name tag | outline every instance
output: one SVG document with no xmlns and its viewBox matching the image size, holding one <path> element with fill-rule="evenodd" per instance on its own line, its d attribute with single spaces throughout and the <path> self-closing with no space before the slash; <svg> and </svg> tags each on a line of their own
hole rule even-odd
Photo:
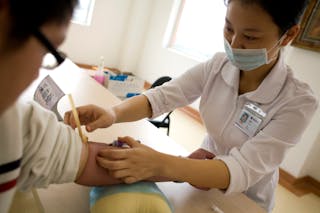
<svg viewBox="0 0 320 213">
<path fill-rule="evenodd" d="M 252 103 L 247 103 L 241 111 L 241 112 L 235 124 L 240 130 L 250 137 L 252 137 L 256 134 L 260 127 L 263 121 L 266 116 L 266 113 L 256 105 Z"/>
</svg>

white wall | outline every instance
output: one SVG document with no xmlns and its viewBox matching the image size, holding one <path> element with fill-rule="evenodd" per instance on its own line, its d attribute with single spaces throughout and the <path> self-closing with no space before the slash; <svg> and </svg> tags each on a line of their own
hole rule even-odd
<svg viewBox="0 0 320 213">
<path fill-rule="evenodd" d="M 155 1 L 152 11 L 152 15 L 151 19 L 149 23 L 147 34 L 144 46 L 139 63 L 137 69 L 135 73 L 147 81 L 152 83 L 161 76 L 167 75 L 172 77 L 176 77 L 180 75 L 184 72 L 189 68 L 195 65 L 200 62 L 176 53 L 163 47 L 163 41 L 165 34 L 170 15 L 174 0 L 162 0 L 160 1 Z M 198 108 L 199 99 L 190 105 L 195 108 Z"/>
<path fill-rule="evenodd" d="M 141 77 L 151 83 L 160 76 L 167 75 L 174 77 L 178 76 L 199 62 L 175 53 L 162 47 L 163 39 L 174 0 L 96 0 L 92 26 L 88 27 L 83 27 L 72 24 L 68 39 L 63 48 L 74 61 L 82 63 L 92 64 L 96 64 L 100 55 L 104 55 L 106 60 L 106 66 L 118 67 L 126 71 L 130 71 Z M 310 175 L 320 181 L 320 172 L 318 164 L 320 156 L 320 110 L 318 110 L 310 125 L 307 129 L 301 141 L 301 143 L 289 151 L 281 167 L 295 177 L 301 177 L 306 175 Z M 295 70 L 297 70 L 296 75 L 311 85 L 319 98 L 320 96 L 320 74 L 319 70 L 320 66 L 320 54 L 318 53 L 292 47 L 287 50 L 288 54 L 287 59 L 288 64 Z M 197 103 L 191 106 L 197 108 Z"/>
<path fill-rule="evenodd" d="M 71 60 L 75 62 L 94 65 L 98 64 L 100 56 L 104 56 L 106 66 L 115 67 L 119 65 L 122 46 L 124 42 L 125 34 L 132 5 L 132 0 L 95 0 L 93 15 L 91 25 L 89 26 L 83 26 L 76 24 L 71 24 L 67 39 L 66 40 L 61 49 L 68 54 Z"/>
<path fill-rule="evenodd" d="M 317 164 L 316 157 L 319 161 L 320 157 L 320 139 L 319 135 L 320 131 L 320 109 L 318 109 L 314 117 L 309 126 L 305 132 L 301 141 L 298 145 L 291 150 L 289 152 L 284 163 L 283 162 L 282 166 L 285 170 L 297 177 L 302 177 L 308 174 L 320 181 L 320 168 Z M 320 53 L 302 49 L 294 47 L 289 47 L 287 54 L 287 62 L 295 71 L 296 76 L 309 84 L 312 88 L 318 98 L 320 99 L 320 71 Z"/>
<path fill-rule="evenodd" d="M 137 71 L 137 75 L 142 76 L 148 81 L 152 82 L 162 75 L 168 75 L 174 77 L 176 77 L 183 73 L 186 69 L 198 63 L 198 62 L 194 60 L 175 53 L 167 49 L 163 48 L 163 40 L 169 19 L 170 13 L 172 8 L 173 0 L 162 0 L 160 1 L 155 1 L 152 12 L 153 16 L 151 18 L 149 25 L 146 39 L 143 51 L 140 60 Z"/>
<path fill-rule="evenodd" d="M 138 63 L 141 57 L 142 49 L 144 46 L 148 27 L 151 16 L 153 4 L 155 0 L 132 0 L 133 2 L 130 12 L 126 30 L 124 33 L 124 37 L 121 50 L 120 59 L 118 66 L 120 70 L 128 72 L 136 72 Z"/>
<path fill-rule="evenodd" d="M 319 137 L 317 137 L 306 161 L 302 175 L 302 176 L 307 174 L 308 175 L 318 180 L 319 182 L 320 172 L 319 160 L 320 152 L 320 132 L 318 136 Z"/>
</svg>

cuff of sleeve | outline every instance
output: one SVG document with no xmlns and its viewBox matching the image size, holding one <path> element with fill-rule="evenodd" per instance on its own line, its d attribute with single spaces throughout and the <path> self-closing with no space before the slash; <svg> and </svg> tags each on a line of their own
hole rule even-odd
<svg viewBox="0 0 320 213">
<path fill-rule="evenodd" d="M 223 192 L 227 195 L 234 193 L 240 193 L 244 191 L 245 189 L 246 181 L 244 177 L 243 171 L 240 165 L 236 160 L 236 159 L 231 156 L 217 156 L 216 159 L 222 160 L 227 166 L 229 171 L 230 177 L 230 181 L 229 186 L 226 191 Z"/>
<path fill-rule="evenodd" d="M 83 146 L 81 139 L 79 135 L 75 135 L 74 138 L 75 136 L 74 140 L 71 141 L 72 145 L 69 146 L 68 151 L 66 154 L 67 156 L 66 155 L 65 170 L 65 171 L 62 177 L 61 175 L 61 180 L 57 180 L 58 183 L 65 183 L 73 181 L 77 180 L 76 179 L 79 168 L 80 167 L 81 159 L 82 146 Z"/>
<path fill-rule="evenodd" d="M 152 112 L 152 117 L 149 119 L 153 119 L 159 116 L 160 114 L 161 116 L 161 110 L 159 105 L 158 104 L 154 104 L 156 103 L 156 99 L 153 94 L 152 90 L 149 90 L 143 93 L 143 96 L 144 94 L 147 98 L 151 106 Z"/>
</svg>

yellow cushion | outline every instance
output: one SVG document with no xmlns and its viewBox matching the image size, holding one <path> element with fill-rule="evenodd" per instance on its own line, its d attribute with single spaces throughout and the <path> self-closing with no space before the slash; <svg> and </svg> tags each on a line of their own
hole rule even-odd
<svg viewBox="0 0 320 213">
<path fill-rule="evenodd" d="M 159 196 L 157 195 L 137 193 L 120 193 L 104 197 L 98 200 L 96 204 L 91 208 L 91 213 L 171 213 L 171 210 L 167 203 Z"/>
<path fill-rule="evenodd" d="M 157 186 L 155 183 L 149 182 L 138 182 L 140 183 L 128 184 L 121 184 L 103 187 L 95 187 L 91 189 L 90 196 L 90 205 L 91 213 L 171 213 L 173 212 L 169 203 L 165 196 Z"/>
</svg>

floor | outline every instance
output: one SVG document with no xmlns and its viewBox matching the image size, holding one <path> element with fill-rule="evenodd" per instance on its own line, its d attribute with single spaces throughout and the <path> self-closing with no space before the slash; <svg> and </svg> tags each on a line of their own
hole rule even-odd
<svg viewBox="0 0 320 213">
<path fill-rule="evenodd" d="M 171 115 L 171 121 L 170 134 L 169 136 L 186 148 L 190 152 L 196 149 L 200 146 L 202 140 L 205 134 L 205 129 L 202 124 L 193 119 L 179 110 L 175 110 Z M 320 213 L 320 197 L 313 194 L 309 194 L 299 197 L 289 191 L 285 188 L 279 185 L 276 191 L 276 201 L 275 208 L 272 213 L 288 213 L 286 212 L 295 213 Z M 183 134 L 186 132 L 191 134 Z M 165 129 L 160 131 L 166 131 Z"/>
</svg>

